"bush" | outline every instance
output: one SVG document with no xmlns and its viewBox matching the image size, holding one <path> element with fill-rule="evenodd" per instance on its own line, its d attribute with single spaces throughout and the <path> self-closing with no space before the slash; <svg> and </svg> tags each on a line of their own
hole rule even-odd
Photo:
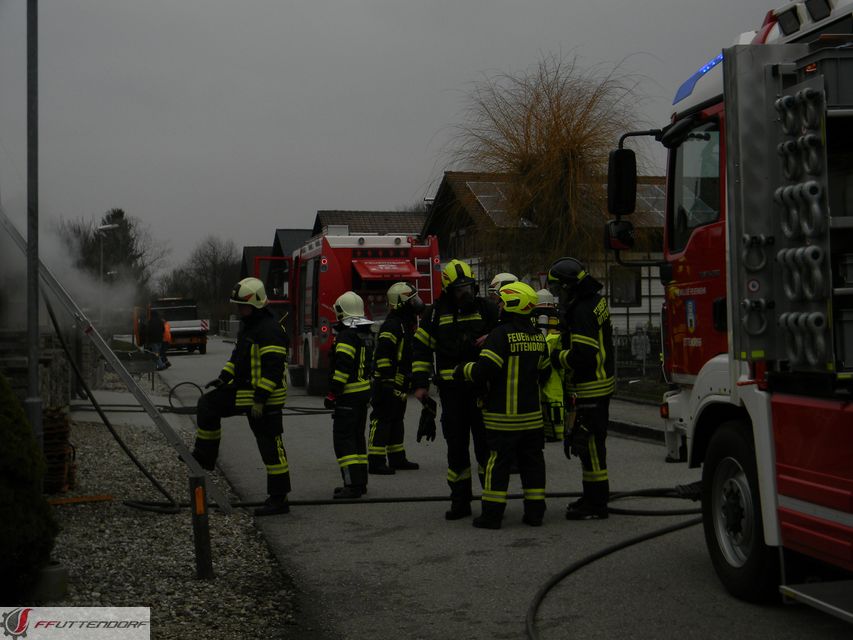
<svg viewBox="0 0 853 640">
<path fill-rule="evenodd" d="M 40 572 L 48 563 L 58 529 L 41 490 L 41 482 L 45 469 L 44 460 L 23 409 L 5 377 L 0 373 L 0 467 L 0 567 L 0 602 L 11 604 L 24 604 L 36 582 Z"/>
</svg>

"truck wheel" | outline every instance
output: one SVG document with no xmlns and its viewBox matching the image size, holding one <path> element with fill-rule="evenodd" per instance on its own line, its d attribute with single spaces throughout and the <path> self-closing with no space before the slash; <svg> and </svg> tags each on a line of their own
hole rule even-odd
<svg viewBox="0 0 853 640">
<path fill-rule="evenodd" d="M 740 421 L 729 421 L 722 424 L 712 436 L 706 453 L 702 475 L 702 508 L 705 539 L 715 570 L 726 589 L 734 596 L 752 602 L 768 602 L 779 598 L 778 585 L 780 581 L 778 551 L 765 545 L 758 488 L 755 455 L 748 428 Z"/>
<path fill-rule="evenodd" d="M 291 386 L 298 387 L 305 387 L 304 368 L 300 366 L 292 366 L 288 368 L 289 382 Z"/>
<path fill-rule="evenodd" d="M 207 351 L 207 347 L 206 344 L 203 344 L 198 347 L 198 350 L 201 355 L 205 355 Z"/>
</svg>

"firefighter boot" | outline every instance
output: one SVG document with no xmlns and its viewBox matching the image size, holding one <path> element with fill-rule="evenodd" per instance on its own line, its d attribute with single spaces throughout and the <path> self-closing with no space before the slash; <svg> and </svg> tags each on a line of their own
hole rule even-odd
<svg viewBox="0 0 853 640">
<path fill-rule="evenodd" d="M 419 469 L 419 464 L 408 460 L 406 457 L 405 451 L 389 454 L 388 459 L 390 468 L 396 470 L 415 470 Z"/>
<path fill-rule="evenodd" d="M 254 515 L 257 517 L 290 513 L 289 502 L 286 494 L 275 494 L 268 497 L 262 506 L 259 507 L 254 510 Z"/>
<path fill-rule="evenodd" d="M 527 525 L 537 527 L 542 525 L 544 514 L 546 507 L 544 500 L 524 500 L 524 513 L 522 518 L 522 522 Z"/>
<path fill-rule="evenodd" d="M 483 501 L 481 515 L 473 519 L 472 524 L 475 528 L 496 529 L 500 529 L 504 510 L 506 504 L 487 501 Z"/>
<path fill-rule="evenodd" d="M 368 470 L 369 474 L 380 475 L 392 475 L 395 473 L 394 468 L 387 466 L 384 455 L 370 455 L 368 458 Z"/>
<path fill-rule="evenodd" d="M 335 488 L 333 496 L 333 499 L 355 499 L 359 498 L 366 493 L 366 486 L 362 485 L 346 485 L 344 486 Z"/>
<path fill-rule="evenodd" d="M 445 514 L 445 520 L 458 520 L 472 515 L 472 512 L 470 502 L 470 498 L 466 499 L 459 499 L 453 498 L 451 504 L 451 508 Z"/>
<path fill-rule="evenodd" d="M 218 445 L 216 448 L 200 446 L 197 444 L 192 451 L 192 455 L 202 468 L 208 471 L 214 471 L 216 460 L 218 456 Z"/>
</svg>

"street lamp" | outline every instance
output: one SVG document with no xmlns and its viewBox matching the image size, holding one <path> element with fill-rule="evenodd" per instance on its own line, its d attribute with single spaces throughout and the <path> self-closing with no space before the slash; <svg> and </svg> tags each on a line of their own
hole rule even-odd
<svg viewBox="0 0 853 640">
<path fill-rule="evenodd" d="M 103 328 L 104 291 L 104 272 L 103 249 L 103 244 L 104 232 L 118 228 L 120 224 L 103 224 L 96 228 L 99 236 L 100 254 L 99 268 L 100 278 L 100 295 L 99 324 L 100 328 Z"/>
</svg>

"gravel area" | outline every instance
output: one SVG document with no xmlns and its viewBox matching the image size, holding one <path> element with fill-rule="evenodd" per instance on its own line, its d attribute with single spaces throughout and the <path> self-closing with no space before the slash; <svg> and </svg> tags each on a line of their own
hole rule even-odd
<svg viewBox="0 0 853 640">
<path fill-rule="evenodd" d="M 48 498 L 81 497 L 81 502 L 52 507 L 61 528 L 52 556 L 69 570 L 69 592 L 63 600 L 44 603 L 53 606 L 145 606 L 151 608 L 152 638 L 304 638 L 297 621 L 299 601 L 291 579 L 281 568 L 247 510 L 239 509 L 227 516 L 212 510 L 209 521 L 215 579 L 201 580 L 195 577 L 195 560 L 191 516 L 188 507 L 177 514 L 162 514 L 126 506 L 123 501 L 166 501 L 124 453 L 103 424 L 72 421 L 70 440 L 76 448 L 77 480 L 75 489 Z M 139 459 L 178 502 L 188 502 L 189 490 L 185 468 L 156 428 L 116 426 L 116 430 Z M 232 501 L 238 500 L 227 483 L 217 472 L 213 479 Z M 85 497 L 111 495 L 108 501 L 85 501 Z"/>
</svg>

